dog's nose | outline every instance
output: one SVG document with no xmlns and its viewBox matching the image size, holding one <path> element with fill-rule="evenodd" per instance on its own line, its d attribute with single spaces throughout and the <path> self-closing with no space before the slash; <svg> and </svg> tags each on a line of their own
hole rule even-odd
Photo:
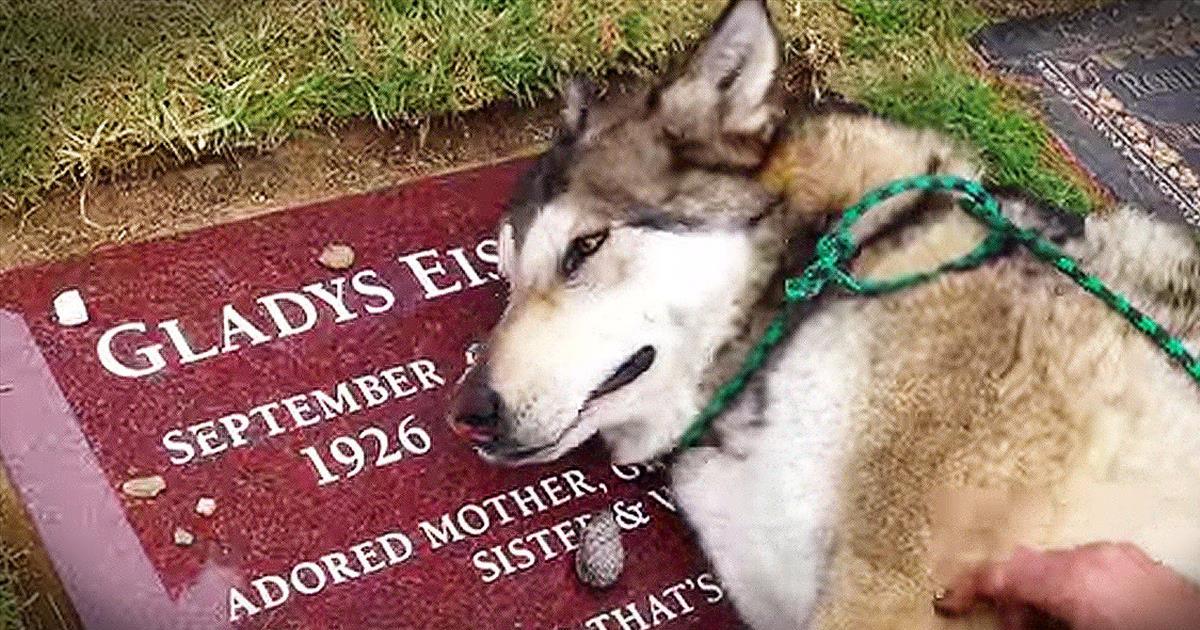
<svg viewBox="0 0 1200 630">
<path fill-rule="evenodd" d="M 488 371 L 486 365 L 481 364 L 474 367 L 463 382 L 455 399 L 450 418 L 450 423 L 455 432 L 477 444 L 486 444 L 494 441 L 499 435 L 503 405 L 500 395 L 489 385 Z"/>
</svg>

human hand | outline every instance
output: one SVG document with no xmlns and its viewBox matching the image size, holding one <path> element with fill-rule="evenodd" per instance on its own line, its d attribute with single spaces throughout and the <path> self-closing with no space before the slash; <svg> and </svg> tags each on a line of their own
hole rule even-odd
<svg viewBox="0 0 1200 630">
<path fill-rule="evenodd" d="M 941 615 L 956 616 L 968 613 L 981 599 L 994 605 L 1004 630 L 1017 630 L 1064 625 L 1075 630 L 1180 630 L 1184 628 L 1200 628 L 1200 588 L 1169 568 L 1153 560 L 1137 547 L 1127 543 L 1095 543 L 1065 550 L 1040 551 L 1019 547 L 1008 561 L 986 565 L 962 577 L 933 605 Z"/>
</svg>

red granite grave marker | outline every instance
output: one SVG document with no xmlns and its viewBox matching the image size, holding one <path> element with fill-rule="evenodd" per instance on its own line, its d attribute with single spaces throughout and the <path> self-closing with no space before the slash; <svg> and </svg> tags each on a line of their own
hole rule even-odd
<svg viewBox="0 0 1200 630">
<path fill-rule="evenodd" d="M 610 468 L 597 447 L 553 465 L 512 470 L 489 467 L 452 436 L 442 419 L 453 384 L 467 365 L 466 348 L 493 324 L 503 304 L 503 285 L 494 274 L 495 243 L 489 238 L 511 184 L 524 163 L 514 162 L 424 180 L 390 190 L 318 204 L 159 241 L 103 250 L 85 259 L 13 271 L 0 278 L 1 413 L 0 454 L 85 624 L 93 628 L 378 628 L 519 627 L 588 628 L 730 626 L 735 620 L 723 596 L 650 474 L 631 481 L 632 470 Z M 594 592 L 575 581 L 572 558 L 581 516 L 615 503 L 622 511 L 628 559 L 624 576 L 610 591 Z M 152 499 L 121 492 L 124 481 L 160 474 L 167 488 Z M 330 242 L 350 245 L 354 265 L 339 271 L 321 265 L 317 259 Z"/>
</svg>

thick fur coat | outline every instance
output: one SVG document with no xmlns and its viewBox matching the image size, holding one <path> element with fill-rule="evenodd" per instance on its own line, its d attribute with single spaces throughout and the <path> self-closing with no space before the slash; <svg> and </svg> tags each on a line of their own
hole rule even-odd
<svg viewBox="0 0 1200 630">
<path fill-rule="evenodd" d="M 682 510 L 743 618 L 754 628 L 873 628 L 992 627 L 987 611 L 966 620 L 939 620 L 930 606 L 937 589 L 979 562 L 1006 557 L 1014 545 L 1061 546 L 1095 540 L 1129 540 L 1194 579 L 1200 579 L 1200 387 L 1122 318 L 1048 267 L 1018 250 L 983 267 L 884 297 L 862 298 L 830 292 L 796 314 L 789 337 L 701 446 L 671 456 L 671 480 Z M 897 177 L 932 172 L 984 177 L 970 151 L 941 136 L 854 113 L 787 114 L 777 80 L 779 47 L 765 7 L 755 0 L 737 0 L 730 6 L 681 73 L 648 90 L 595 102 L 583 84 L 568 88 L 562 136 L 520 184 L 500 233 L 501 268 L 511 287 L 510 303 L 481 364 L 467 379 L 454 422 L 474 438 L 484 458 L 506 464 L 553 460 L 598 432 L 621 463 L 667 456 L 716 386 L 734 370 L 780 302 L 780 282 L 811 254 L 812 235 L 866 191 Z M 1003 211 L 1019 224 L 1038 228 L 1195 349 L 1200 349 L 1200 245 L 1193 232 L 1130 208 L 1078 219 L 1054 213 L 1016 194 L 999 193 Z M 857 273 L 878 277 L 932 267 L 969 250 L 985 232 L 941 195 L 897 198 L 861 226 Z"/>
</svg>

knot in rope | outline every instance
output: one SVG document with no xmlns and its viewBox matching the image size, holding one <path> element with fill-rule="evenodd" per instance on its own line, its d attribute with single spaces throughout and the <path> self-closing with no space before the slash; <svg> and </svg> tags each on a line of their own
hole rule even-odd
<svg viewBox="0 0 1200 630">
<path fill-rule="evenodd" d="M 714 419 L 728 407 L 745 388 L 751 377 L 765 362 L 769 352 L 785 338 L 790 305 L 815 299 L 832 283 L 855 295 L 877 295 L 904 289 L 948 273 L 976 268 L 1003 253 L 1013 242 L 1026 247 L 1032 255 L 1048 263 L 1120 314 L 1136 329 L 1148 337 L 1172 359 L 1182 366 L 1196 384 L 1200 387 L 1200 362 L 1187 349 L 1181 340 L 1171 335 L 1157 322 L 1137 309 L 1122 295 L 1115 293 L 1096 277 L 1084 272 L 1076 261 L 1035 230 L 1020 228 L 1002 214 L 998 201 L 978 182 L 952 175 L 923 175 L 899 179 L 869 192 L 857 203 L 846 209 L 836 226 L 817 242 L 814 259 L 800 275 L 785 280 L 785 303 L 757 343 L 750 351 L 738 372 L 718 389 L 684 433 L 678 448 L 685 449 L 697 444 Z M 847 270 L 858 249 L 850 228 L 867 213 L 889 199 L 910 191 L 932 192 L 943 191 L 959 194 L 958 206 L 989 227 L 989 233 L 970 253 L 931 269 L 883 279 L 858 278 Z"/>
</svg>

